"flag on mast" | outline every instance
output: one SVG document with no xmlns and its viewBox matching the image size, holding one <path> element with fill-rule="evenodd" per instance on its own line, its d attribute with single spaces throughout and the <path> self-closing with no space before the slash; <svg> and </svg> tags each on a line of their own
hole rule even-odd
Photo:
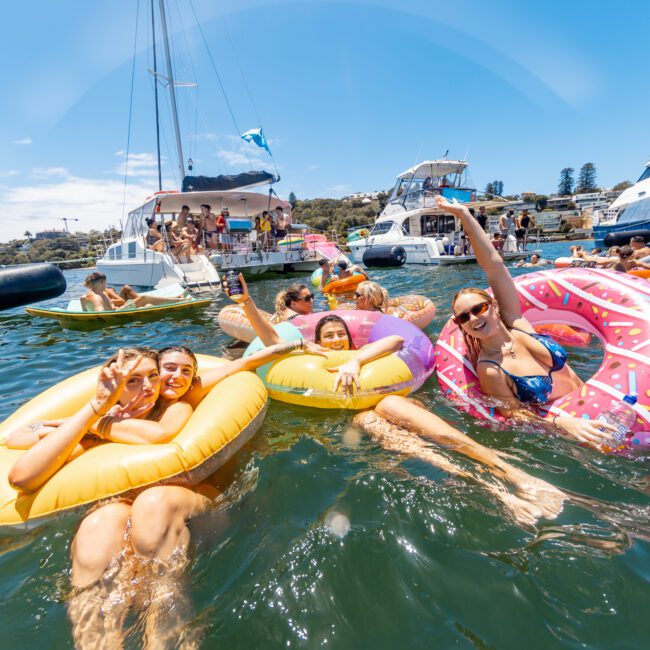
<svg viewBox="0 0 650 650">
<path fill-rule="evenodd" d="M 267 141 L 264 135 L 261 127 L 256 129 L 251 129 L 241 135 L 241 138 L 247 142 L 252 142 L 258 146 L 265 149 L 270 155 L 271 153 Z"/>
</svg>

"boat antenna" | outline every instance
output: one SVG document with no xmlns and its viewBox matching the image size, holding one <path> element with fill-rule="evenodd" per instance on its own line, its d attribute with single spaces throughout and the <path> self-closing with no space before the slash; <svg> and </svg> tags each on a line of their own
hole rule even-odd
<svg viewBox="0 0 650 650">
<path fill-rule="evenodd" d="M 161 160 L 160 141 L 159 107 L 158 88 L 157 65 L 157 59 L 155 33 L 155 19 L 154 0 L 151 0 L 151 16 L 152 34 L 153 56 L 154 83 L 155 105 L 156 131 L 157 157 L 158 183 L 158 190 L 162 192 Z"/>
<path fill-rule="evenodd" d="M 159 0 L 160 11 L 167 70 L 167 74 L 169 79 L 169 87 L 176 141 L 178 157 L 178 162 L 181 180 L 185 177 L 184 162 L 178 119 L 178 114 L 176 100 L 175 88 L 172 64 L 169 46 L 168 36 L 164 4 L 164 0 Z"/>
</svg>

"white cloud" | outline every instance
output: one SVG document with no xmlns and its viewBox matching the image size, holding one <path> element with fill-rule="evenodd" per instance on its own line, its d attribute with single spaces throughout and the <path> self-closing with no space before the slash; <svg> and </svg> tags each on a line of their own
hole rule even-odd
<svg viewBox="0 0 650 650">
<path fill-rule="evenodd" d="M 123 151 L 118 151 L 115 155 L 124 159 L 116 167 L 115 171 L 119 176 L 123 177 L 126 171 L 128 177 L 154 178 L 157 174 L 157 155 L 148 152 L 138 153 L 130 153 L 128 159 L 128 169 L 126 166 L 126 153 Z M 167 159 L 163 156 L 160 161 L 164 165 Z"/>
<path fill-rule="evenodd" d="M 244 167 L 248 169 L 256 167 L 261 167 L 266 163 L 259 157 L 255 157 L 249 153 L 247 157 L 246 152 L 239 150 L 220 150 L 216 152 L 217 157 L 223 160 L 229 167 L 240 168 Z"/>
<path fill-rule="evenodd" d="M 350 193 L 352 189 L 350 185 L 346 184 L 335 184 L 337 185 L 330 186 L 326 189 L 333 195 L 333 198 L 338 198 L 345 195 Z"/>
<path fill-rule="evenodd" d="M 13 177 L 21 175 L 21 171 L 17 170 L 8 170 L 0 172 L 0 177 Z"/>
<path fill-rule="evenodd" d="M 146 198 L 151 195 L 153 187 L 150 183 L 127 185 L 125 193 L 123 181 L 68 176 L 60 181 L 14 187 L 6 186 L 0 188 L 0 238 L 4 241 L 21 237 L 27 228 L 33 232 L 41 230 L 63 227 L 62 217 L 78 217 L 80 222 L 74 222 L 74 230 L 87 231 L 93 229 L 104 229 L 110 225 L 119 226 L 122 217 L 126 218 L 128 211 L 143 203 Z"/>
<path fill-rule="evenodd" d="M 69 173 L 67 169 L 63 167 L 39 167 L 31 169 L 31 175 L 38 178 L 64 177 L 68 177 Z"/>
<path fill-rule="evenodd" d="M 17 139 L 19 140 L 14 140 L 14 144 L 19 145 L 31 145 L 32 143 L 32 138 L 30 137 L 25 137 L 27 138 Z"/>
<path fill-rule="evenodd" d="M 319 169 L 319 165 L 315 164 L 311 164 L 305 169 L 308 171 L 314 171 Z"/>
</svg>

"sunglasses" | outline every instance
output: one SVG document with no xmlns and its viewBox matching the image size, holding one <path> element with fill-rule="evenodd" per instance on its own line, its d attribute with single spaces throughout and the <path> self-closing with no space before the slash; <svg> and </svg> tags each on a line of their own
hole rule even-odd
<svg viewBox="0 0 650 650">
<path fill-rule="evenodd" d="M 315 296 L 314 294 L 309 294 L 305 296 L 297 299 L 297 300 L 307 302 L 311 302 L 314 300 Z"/>
<path fill-rule="evenodd" d="M 363 294 L 356 292 L 355 291 L 354 296 L 357 300 L 358 299 L 363 297 Z"/>
<path fill-rule="evenodd" d="M 471 315 L 479 316 L 487 312 L 490 307 L 492 303 L 487 301 L 476 304 L 468 310 L 460 313 L 453 318 L 454 322 L 459 325 L 463 325 L 470 320 Z"/>
</svg>

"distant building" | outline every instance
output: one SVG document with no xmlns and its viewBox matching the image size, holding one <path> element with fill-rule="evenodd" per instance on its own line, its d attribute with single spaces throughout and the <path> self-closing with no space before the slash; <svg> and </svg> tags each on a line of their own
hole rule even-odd
<svg viewBox="0 0 650 650">
<path fill-rule="evenodd" d="M 64 238 L 70 235 L 65 231 L 52 230 L 49 230 L 36 233 L 33 240 L 40 240 L 55 239 Z"/>
<path fill-rule="evenodd" d="M 347 196 L 343 197 L 343 201 L 347 202 L 352 201 L 358 200 L 363 201 L 367 198 L 369 203 L 373 200 L 377 200 L 381 192 L 377 191 L 372 192 L 358 192 L 354 194 Z"/>
</svg>

